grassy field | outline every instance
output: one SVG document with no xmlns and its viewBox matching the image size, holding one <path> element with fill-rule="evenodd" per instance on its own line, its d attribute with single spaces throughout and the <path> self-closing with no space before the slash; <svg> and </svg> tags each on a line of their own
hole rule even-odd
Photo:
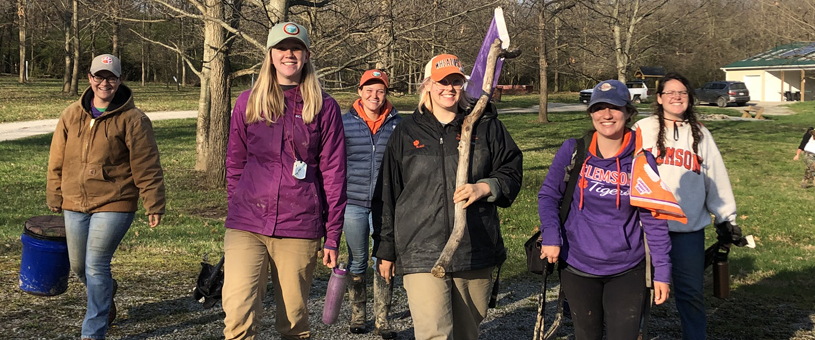
<svg viewBox="0 0 815 340">
<path fill-rule="evenodd" d="M 705 281 L 709 319 L 709 339 L 815 339 L 815 232 L 812 210 L 815 205 L 815 188 L 799 189 L 805 164 L 791 161 L 802 134 L 808 126 L 815 126 L 815 103 L 796 103 L 791 106 L 797 115 L 772 117 L 771 121 L 710 121 L 704 123 L 711 131 L 725 159 L 739 208 L 739 222 L 746 234 L 755 234 L 757 249 L 736 248 L 730 255 L 731 299 L 713 299 L 710 270 Z M 223 223 L 226 210 L 225 191 L 202 187 L 197 173 L 193 170 L 194 158 L 195 120 L 158 121 L 154 123 L 165 172 L 168 198 L 167 213 L 158 228 L 150 229 L 141 210 L 116 255 L 113 267 L 114 275 L 129 286 L 134 297 L 128 301 L 133 315 L 144 306 L 170 306 L 193 285 L 202 254 L 207 253 L 217 257 L 222 251 Z M 0 264 L 0 335 L 23 329 L 46 338 L 56 338 L 67 324 L 76 332 L 85 306 L 77 282 L 73 279 L 70 293 L 57 298 L 43 299 L 20 293 L 16 286 L 21 254 L 20 235 L 25 218 L 48 213 L 45 204 L 45 178 L 50 135 L 0 143 Z M 581 135 L 590 124 L 584 112 L 550 113 L 551 124 L 536 124 L 536 114 L 514 114 L 501 117 L 524 154 L 524 186 L 513 207 L 501 211 L 503 231 L 509 257 L 502 271 L 502 280 L 533 280 L 538 278 L 526 273 L 522 244 L 538 225 L 536 196 L 555 152 L 564 139 Z M 168 318 L 143 316 L 160 327 L 174 327 L 173 314 Z M 172 95 L 195 98 L 198 92 L 163 94 L 160 88 L 155 88 L 155 97 L 165 96 L 167 102 L 174 102 Z M 653 313 L 670 319 L 669 309 L 657 307 Z M 49 102 L 41 97 L 29 97 L 29 103 Z M 2 110 L 0 121 L 17 117 Z M 713 243 L 714 233 L 708 229 L 708 244 Z M 188 322 L 217 322 L 213 318 Z M 337 95 L 340 100 L 353 100 L 350 94 L 346 97 Z M 328 272 L 321 268 L 317 275 L 325 277 Z M 8 89 L 7 84 L 0 91 L 0 99 Z M 659 339 L 672 339 L 664 334 Z"/>
<path fill-rule="evenodd" d="M 64 109 L 79 98 L 61 93 L 61 79 L 35 79 L 25 84 L 17 84 L 17 77 L 0 76 L 0 123 L 58 118 Z M 177 91 L 175 87 L 162 84 L 149 83 L 143 87 L 137 82 L 125 82 L 134 92 L 135 104 L 145 112 L 180 110 L 197 110 L 198 104 L 199 88 L 192 86 L 185 87 Z M 539 99 L 536 93 L 529 95 L 504 95 L 501 103 L 497 103 L 497 108 L 527 107 L 538 104 Z M 388 96 L 391 102 L 399 111 L 409 113 L 414 111 L 419 98 L 416 94 L 400 94 Z M 337 100 L 343 110 L 347 110 L 358 97 L 356 91 L 332 91 L 331 95 Z M 549 95 L 550 102 L 577 103 L 578 93 L 558 93 Z M 233 101 L 243 91 L 250 87 L 246 84 L 240 84 L 233 87 L 232 91 Z M 89 85 L 85 81 L 80 83 L 80 93 Z"/>
</svg>

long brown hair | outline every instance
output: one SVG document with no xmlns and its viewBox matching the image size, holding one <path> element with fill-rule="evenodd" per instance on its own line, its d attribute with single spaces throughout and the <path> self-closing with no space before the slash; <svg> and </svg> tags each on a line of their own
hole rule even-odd
<svg viewBox="0 0 815 340">
<path fill-rule="evenodd" d="M 690 124 L 692 134 L 693 142 L 692 146 L 694 154 L 696 154 L 700 165 L 704 160 L 699 156 L 698 145 L 703 137 L 701 130 L 701 124 L 698 122 L 694 106 L 695 100 L 694 90 L 688 79 L 676 72 L 670 72 L 660 79 L 657 89 L 657 95 L 662 95 L 666 83 L 671 80 L 676 80 L 681 82 L 685 87 L 688 94 L 688 107 L 682 115 L 683 120 Z M 658 152 L 657 157 L 664 157 L 666 153 L 666 145 L 665 147 L 666 134 L 665 119 L 663 107 L 656 99 L 653 103 L 654 112 L 657 116 L 659 121 L 659 130 L 657 138 L 657 146 Z"/>
<path fill-rule="evenodd" d="M 271 52 L 272 48 L 268 48 L 257 80 L 251 91 L 246 111 L 246 122 L 251 124 L 264 119 L 262 112 L 266 113 L 266 124 L 270 125 L 285 114 L 285 102 L 282 88 L 277 79 L 277 73 L 272 61 Z M 302 67 L 299 89 L 304 103 L 302 114 L 303 122 L 307 124 L 312 123 L 323 106 L 322 89 L 311 58 Z M 303 49 L 307 51 L 304 45 Z"/>
</svg>

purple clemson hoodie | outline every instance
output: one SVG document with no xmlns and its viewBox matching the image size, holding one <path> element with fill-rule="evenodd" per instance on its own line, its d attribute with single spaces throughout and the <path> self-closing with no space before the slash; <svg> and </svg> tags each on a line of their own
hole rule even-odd
<svg viewBox="0 0 815 340">
<path fill-rule="evenodd" d="M 598 158 L 594 139 L 589 146 L 571 204 L 570 210 L 564 226 L 560 226 L 559 203 L 566 190 L 565 169 L 570 163 L 576 142 L 574 138 L 566 140 L 557 152 L 539 193 L 539 212 L 543 245 L 561 246 L 560 256 L 571 266 L 583 272 L 595 275 L 614 275 L 634 267 L 645 259 L 645 249 L 642 235 L 644 229 L 651 252 L 655 281 L 670 283 L 671 262 L 668 254 L 671 248 L 667 221 L 655 219 L 648 210 L 631 206 L 629 197 L 632 154 L 635 150 L 635 132 L 626 133 L 622 147 L 615 156 Z M 653 156 L 648 160 L 653 164 Z"/>
</svg>

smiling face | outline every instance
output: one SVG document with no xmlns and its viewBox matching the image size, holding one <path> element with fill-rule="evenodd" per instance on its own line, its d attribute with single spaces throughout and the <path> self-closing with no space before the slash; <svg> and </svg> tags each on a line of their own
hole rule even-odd
<svg viewBox="0 0 815 340">
<path fill-rule="evenodd" d="M 679 80 L 673 79 L 666 82 L 662 91 L 657 97 L 658 104 L 662 106 L 665 118 L 676 120 L 683 120 L 685 111 L 687 110 L 690 104 L 689 102 L 688 89 Z"/>
<path fill-rule="evenodd" d="M 380 114 L 380 110 L 384 104 L 387 91 L 387 89 L 383 83 L 379 82 L 369 82 L 358 89 L 358 93 L 361 99 L 362 104 L 366 114 L 372 115 L 376 115 Z"/>
<path fill-rule="evenodd" d="M 88 73 L 88 79 L 95 98 L 94 102 L 97 104 L 110 103 L 113 99 L 121 83 L 121 79 L 109 71 L 104 70 L 98 72 L 94 75 Z"/>
<path fill-rule="evenodd" d="M 309 53 L 304 44 L 296 39 L 286 39 L 271 48 L 271 56 L 273 65 L 276 71 L 277 80 L 280 85 L 296 85 L 300 83 L 302 71 L 304 66 L 309 61 Z"/>
<path fill-rule="evenodd" d="M 456 113 L 459 100 L 461 96 L 462 88 L 465 81 L 465 78 L 459 74 L 452 74 L 447 76 L 440 81 L 435 81 L 431 80 L 432 83 L 429 90 L 430 94 L 430 98 L 434 109 L 439 108 Z"/>
<path fill-rule="evenodd" d="M 597 103 L 590 108 L 593 125 L 598 134 L 599 135 L 607 139 L 617 140 L 623 138 L 627 120 L 630 116 L 624 107 L 620 107 L 607 103 Z"/>
</svg>

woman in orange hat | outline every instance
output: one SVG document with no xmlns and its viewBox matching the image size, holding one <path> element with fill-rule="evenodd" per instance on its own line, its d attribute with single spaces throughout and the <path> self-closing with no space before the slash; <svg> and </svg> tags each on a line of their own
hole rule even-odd
<svg viewBox="0 0 815 340">
<path fill-rule="evenodd" d="M 366 273 L 368 257 L 370 232 L 373 228 L 371 220 L 371 202 L 381 163 L 388 141 L 395 128 L 402 118 L 387 99 L 389 80 L 387 74 L 377 68 L 364 72 L 357 91 L 360 98 L 356 100 L 347 114 L 343 115 L 343 123 L 346 143 L 348 188 L 347 189 L 348 203 L 346 207 L 343 230 L 347 241 L 351 279 L 349 283 L 349 298 L 352 308 L 352 314 L 350 322 L 350 332 L 357 334 L 366 332 Z M 397 334 L 390 329 L 387 317 L 389 312 L 393 287 L 393 283 L 375 272 L 374 279 L 374 306 L 375 332 L 385 339 L 393 339 Z"/>
<path fill-rule="evenodd" d="M 433 58 L 426 67 L 424 80 L 419 89 L 421 100 L 416 111 L 397 126 L 388 144 L 381 166 L 381 200 L 374 200 L 374 255 L 378 258 L 377 269 L 388 280 L 396 273 L 402 274 L 417 339 L 478 339 L 479 325 L 486 315 L 495 270 L 506 258 L 497 207 L 509 207 L 518 194 L 522 180 L 522 154 L 505 127 L 498 119 L 494 105 L 489 105 L 484 114 L 473 126 L 472 147 L 468 184 L 455 188 L 455 177 L 459 159 L 458 148 L 463 119 L 473 108 L 463 89 L 466 80 L 458 57 L 443 53 Z M 453 229 L 455 204 L 463 201 L 466 208 L 467 228 L 442 280 L 433 276 L 431 269 L 440 255 Z"/>
</svg>

